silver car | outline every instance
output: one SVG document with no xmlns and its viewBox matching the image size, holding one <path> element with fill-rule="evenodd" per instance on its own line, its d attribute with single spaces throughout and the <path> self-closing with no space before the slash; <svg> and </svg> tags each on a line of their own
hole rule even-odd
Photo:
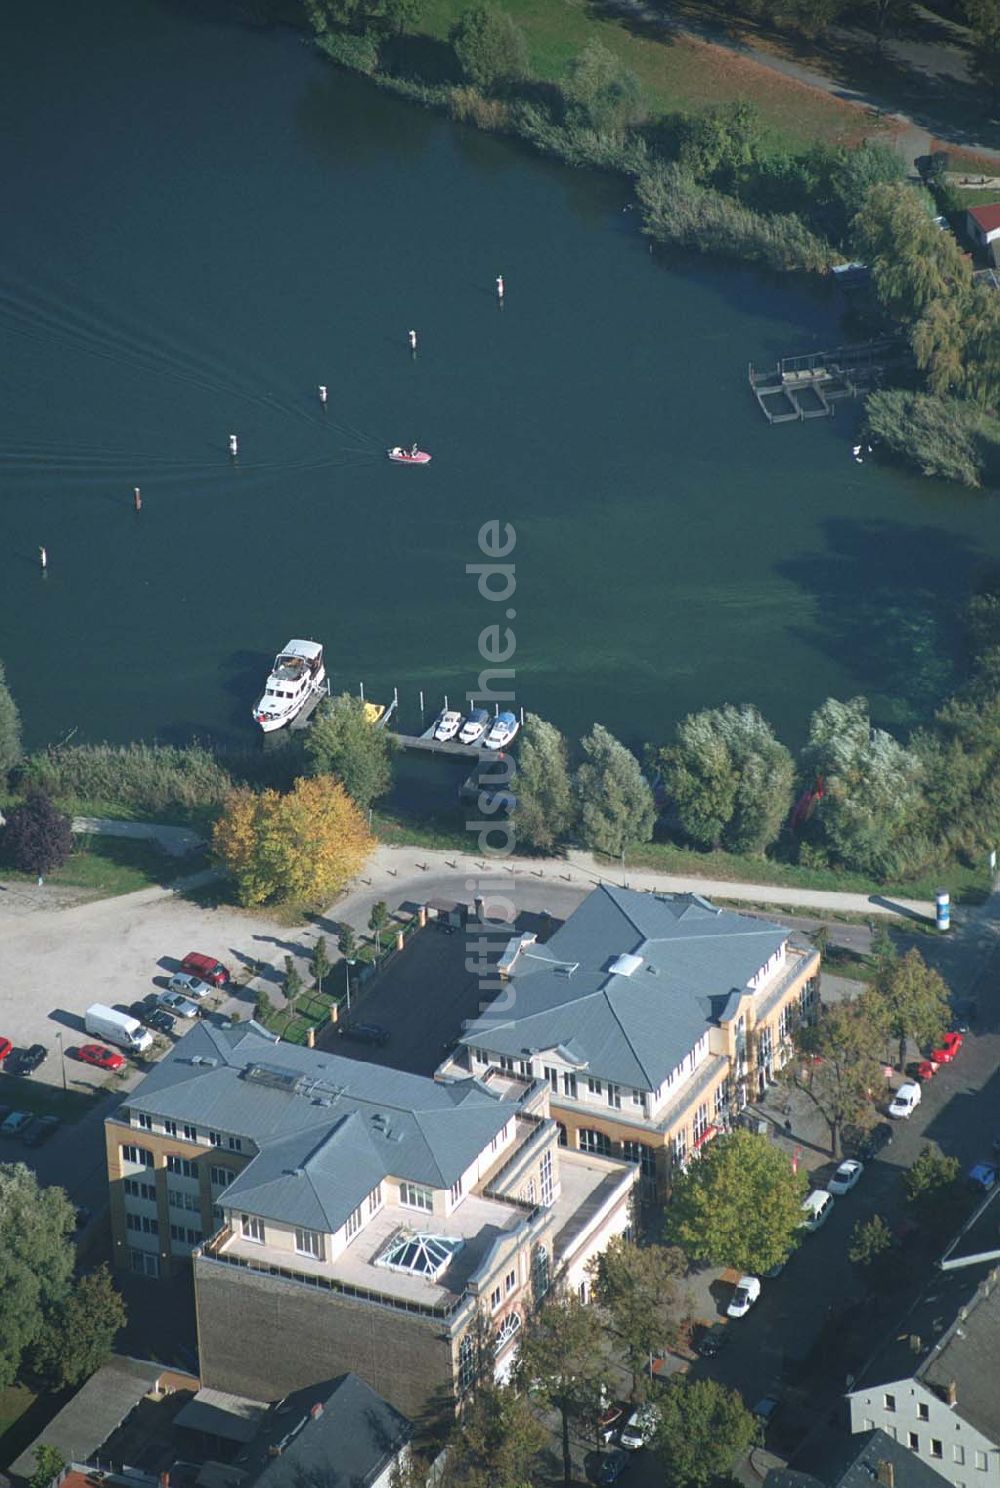
<svg viewBox="0 0 1000 1488">
<path fill-rule="evenodd" d="M 177 992 L 171 991 L 158 993 L 157 1000 L 158 1005 L 166 1009 L 177 1017 L 191 1019 L 198 1017 L 200 1011 L 197 1003 Z"/>
<path fill-rule="evenodd" d="M 168 983 L 168 990 L 199 1002 L 210 996 L 215 989 L 208 983 L 197 977 L 186 973 L 179 973 L 172 976 Z"/>
</svg>

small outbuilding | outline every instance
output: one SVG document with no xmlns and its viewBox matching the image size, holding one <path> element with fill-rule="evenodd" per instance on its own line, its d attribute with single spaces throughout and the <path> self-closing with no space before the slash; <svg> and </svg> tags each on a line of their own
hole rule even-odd
<svg viewBox="0 0 1000 1488">
<path fill-rule="evenodd" d="M 1000 264 L 1000 203 L 968 208 L 966 214 L 968 236 L 980 249 L 984 250 L 994 265 Z"/>
</svg>

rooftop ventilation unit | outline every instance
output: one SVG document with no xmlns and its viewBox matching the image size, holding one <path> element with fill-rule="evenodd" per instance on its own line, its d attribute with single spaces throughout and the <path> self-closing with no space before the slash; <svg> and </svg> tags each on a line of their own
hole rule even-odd
<svg viewBox="0 0 1000 1488">
<path fill-rule="evenodd" d="M 563 962 L 555 964 L 554 972 L 559 975 L 569 978 L 579 968 L 579 963 L 574 963 Z"/>
<path fill-rule="evenodd" d="M 214 1057 L 193 1054 L 190 1060 L 191 1064 L 211 1068 L 215 1068 L 218 1062 Z"/>
<path fill-rule="evenodd" d="M 630 953 L 623 953 L 615 958 L 609 969 L 611 974 L 631 977 L 643 964 L 643 957 Z"/>
<path fill-rule="evenodd" d="M 245 1069 L 244 1078 L 249 1082 L 269 1088 L 286 1091 L 291 1094 L 299 1093 L 303 1079 L 301 1073 L 265 1064 L 251 1064 Z"/>
</svg>

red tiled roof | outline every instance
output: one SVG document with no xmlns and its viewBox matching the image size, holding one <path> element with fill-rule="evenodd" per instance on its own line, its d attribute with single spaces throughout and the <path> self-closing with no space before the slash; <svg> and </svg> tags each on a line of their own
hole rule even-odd
<svg viewBox="0 0 1000 1488">
<path fill-rule="evenodd" d="M 968 213 L 983 231 L 988 233 L 1000 229 L 1000 203 L 975 207 L 968 209 Z"/>
</svg>

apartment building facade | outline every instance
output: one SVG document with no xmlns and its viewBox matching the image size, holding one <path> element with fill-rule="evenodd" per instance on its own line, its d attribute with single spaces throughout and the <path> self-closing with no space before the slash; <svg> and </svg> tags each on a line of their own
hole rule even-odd
<svg viewBox="0 0 1000 1488">
<path fill-rule="evenodd" d="M 597 887 L 549 941 L 539 945 L 530 933 L 512 941 L 499 964 L 506 986 L 490 1008 L 464 1027 L 458 1053 L 443 1064 L 439 1074 L 485 1075 L 490 1069 L 545 1083 L 562 1144 L 570 1150 L 620 1157 L 639 1165 L 646 1191 L 664 1193 L 673 1166 L 685 1163 L 771 1081 L 790 1055 L 795 1023 L 812 1014 L 818 1000 L 819 954 L 790 945 L 790 931 L 778 925 L 721 909 L 695 895 L 655 895 L 604 885 Z"/>
<path fill-rule="evenodd" d="M 558 1274 L 579 1287 L 592 1257 L 631 1224 L 634 1167 L 599 1155 L 561 1152 L 546 1084 L 499 1073 L 444 1083 L 280 1042 L 252 1022 L 225 1030 L 201 1024 L 184 1038 L 105 1123 L 115 1265 L 154 1278 L 193 1265 L 202 1380 L 208 1387 L 266 1401 L 352 1369 L 396 1408 L 415 1418 L 446 1414 L 485 1371 L 502 1378 L 512 1363 L 524 1318 Z"/>
</svg>

